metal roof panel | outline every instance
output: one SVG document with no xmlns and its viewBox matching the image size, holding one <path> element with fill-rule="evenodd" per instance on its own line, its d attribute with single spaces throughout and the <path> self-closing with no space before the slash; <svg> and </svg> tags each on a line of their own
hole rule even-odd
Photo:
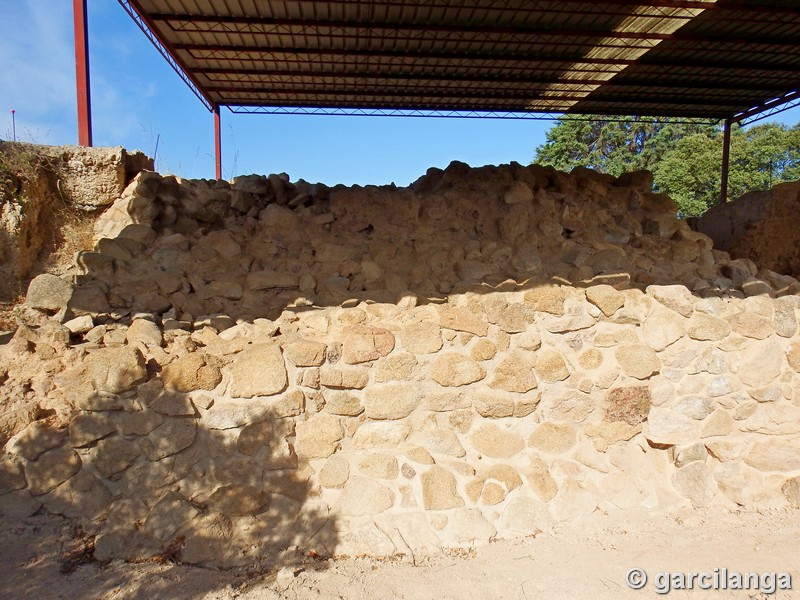
<svg viewBox="0 0 800 600">
<path fill-rule="evenodd" d="M 227 106 L 305 106 L 431 109 L 509 110 L 528 112 L 596 112 L 690 116 L 727 117 L 800 89 L 800 12 L 793 1 L 747 2 L 740 0 L 666 0 L 654 1 L 506 0 L 503 4 L 486 0 L 402 0 L 395 2 L 336 0 L 257 1 L 253 0 L 118 0 L 138 15 L 187 82 L 208 102 Z"/>
</svg>

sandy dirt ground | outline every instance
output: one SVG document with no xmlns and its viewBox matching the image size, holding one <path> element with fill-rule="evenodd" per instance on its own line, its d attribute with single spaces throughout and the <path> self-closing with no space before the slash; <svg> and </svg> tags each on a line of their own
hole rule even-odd
<svg viewBox="0 0 800 600">
<path fill-rule="evenodd" d="M 0 519 L 0 598 L 7 599 L 238 599 L 367 599 L 418 600 L 436 598 L 441 600 L 567 598 L 657 598 L 659 572 L 710 572 L 724 568 L 733 571 L 790 573 L 794 591 L 779 590 L 771 595 L 760 589 L 736 591 L 672 590 L 666 598 L 800 598 L 800 510 L 732 513 L 705 511 L 663 515 L 628 512 L 601 516 L 564 526 L 551 533 L 512 541 L 499 541 L 473 550 L 397 560 L 356 559 L 316 561 L 299 555 L 279 573 L 222 572 L 186 566 L 171 562 L 136 564 L 117 562 L 101 565 L 82 552 L 86 540 L 64 520 L 43 514 L 20 520 Z M 649 574 L 643 590 L 633 591 L 626 584 L 626 574 L 635 567 Z"/>
</svg>

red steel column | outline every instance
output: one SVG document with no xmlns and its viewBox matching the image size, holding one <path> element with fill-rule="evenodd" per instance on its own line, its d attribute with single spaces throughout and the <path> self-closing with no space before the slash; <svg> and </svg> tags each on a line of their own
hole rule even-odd
<svg viewBox="0 0 800 600">
<path fill-rule="evenodd" d="M 215 176 L 217 180 L 222 179 L 222 166 L 221 143 L 221 130 L 220 109 L 219 105 L 214 105 L 213 109 L 214 119 L 214 134 L 215 138 L 214 142 L 215 146 Z"/>
<path fill-rule="evenodd" d="M 80 146 L 92 146 L 91 102 L 88 45 L 87 0 L 73 0 L 74 36 L 76 75 L 77 107 L 78 117 L 78 140 Z"/>
<path fill-rule="evenodd" d="M 720 204 L 724 204 L 727 202 L 728 194 L 728 188 L 729 168 L 730 156 L 731 134 L 731 119 L 726 119 L 724 123 L 723 136 L 723 150 L 722 159 L 721 182 Z"/>
</svg>

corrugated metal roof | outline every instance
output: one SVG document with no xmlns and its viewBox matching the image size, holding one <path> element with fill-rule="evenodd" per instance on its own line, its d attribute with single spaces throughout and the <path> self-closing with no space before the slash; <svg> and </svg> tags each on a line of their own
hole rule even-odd
<svg viewBox="0 0 800 600">
<path fill-rule="evenodd" d="M 356 108 L 624 114 L 726 118 L 800 89 L 800 8 L 797 1 L 689 0 L 634 1 L 526 0 L 487 1 L 483 0 L 320 1 L 194 0 L 121 0 L 208 105 L 259 107 Z"/>
</svg>

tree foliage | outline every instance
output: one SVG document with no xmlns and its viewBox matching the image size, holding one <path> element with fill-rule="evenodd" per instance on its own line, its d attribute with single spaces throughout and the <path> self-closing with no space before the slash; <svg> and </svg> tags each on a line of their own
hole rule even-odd
<svg viewBox="0 0 800 600">
<path fill-rule="evenodd" d="M 693 134 L 713 135 L 716 130 L 715 126 L 699 122 L 681 123 L 674 119 L 656 119 L 615 118 L 612 122 L 599 117 L 591 120 L 562 119 L 548 131 L 546 143 L 537 148 L 536 162 L 553 166 L 561 170 L 569 170 L 576 166 L 585 166 L 616 176 L 630 170 L 652 169 L 665 153 L 684 137 Z"/>
<path fill-rule="evenodd" d="M 617 176 L 626 171 L 645 169 L 653 171 L 656 190 L 665 192 L 674 197 L 683 215 L 699 215 L 718 200 L 720 187 L 723 135 L 720 127 L 697 121 L 679 122 L 675 119 L 638 119 L 630 118 L 611 121 L 598 116 L 591 120 L 561 120 L 548 132 L 546 142 L 537 148 L 535 162 L 565 170 L 580 166 Z M 779 182 L 800 179 L 800 124 L 790 127 L 775 123 L 767 123 L 745 129 L 734 127 L 732 134 L 729 182 L 729 198 L 735 198 L 748 191 L 766 189 Z"/>
</svg>

